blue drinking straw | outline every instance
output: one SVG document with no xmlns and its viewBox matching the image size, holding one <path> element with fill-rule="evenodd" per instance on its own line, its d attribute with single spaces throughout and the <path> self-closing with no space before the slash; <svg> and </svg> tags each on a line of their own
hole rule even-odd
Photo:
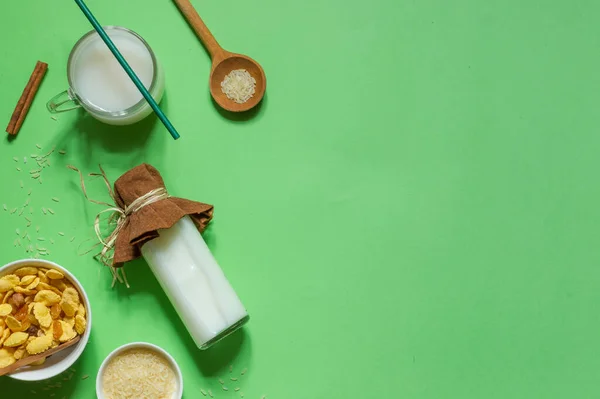
<svg viewBox="0 0 600 399">
<path fill-rule="evenodd" d="M 119 51 L 102 27 L 82 0 L 74 0 L 113 54 L 138 89 L 175 140 L 181 137 L 179 134 L 148 91 L 135 73 Z"/>
</svg>

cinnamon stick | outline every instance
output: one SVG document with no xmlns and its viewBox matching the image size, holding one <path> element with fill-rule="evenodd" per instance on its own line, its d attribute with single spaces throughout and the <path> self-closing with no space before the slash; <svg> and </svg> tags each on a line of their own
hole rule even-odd
<svg viewBox="0 0 600 399">
<path fill-rule="evenodd" d="M 12 135 L 17 135 L 31 106 L 31 105 L 36 94 L 39 89 L 41 82 L 46 73 L 48 68 L 48 64 L 38 61 L 32 74 L 17 104 L 7 128 L 6 132 Z"/>
</svg>

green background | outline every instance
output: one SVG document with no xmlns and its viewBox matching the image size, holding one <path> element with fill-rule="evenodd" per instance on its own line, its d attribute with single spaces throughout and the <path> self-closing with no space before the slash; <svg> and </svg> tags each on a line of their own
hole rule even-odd
<svg viewBox="0 0 600 399">
<path fill-rule="evenodd" d="M 301 1 L 262 0 L 192 1 L 224 48 L 250 55 L 263 65 L 268 81 L 267 95 L 258 111 L 235 117 L 215 108 L 208 91 L 209 58 L 170 0 L 88 0 L 88 4 L 102 24 L 127 26 L 142 35 L 154 49 L 166 70 L 167 92 L 162 106 L 183 137 L 175 143 L 154 116 L 130 129 L 105 126 L 80 113 L 61 114 L 54 122 L 43 106 L 47 99 L 66 88 L 66 61 L 72 45 L 91 28 L 73 1 L 4 1 L 0 7 L 0 120 L 6 124 L 37 59 L 50 63 L 50 69 L 18 139 L 0 144 L 2 199 L 11 209 L 23 203 L 31 186 L 34 223 L 45 237 L 55 239 L 50 258 L 70 269 L 84 285 L 91 299 L 94 318 L 90 343 L 76 367 L 75 377 L 60 389 L 42 390 L 48 383 L 28 384 L 0 378 L 0 396 L 10 398 L 36 389 L 35 399 L 51 392 L 58 398 L 94 398 L 96 372 L 104 357 L 117 346 L 133 341 L 148 341 L 168 349 L 183 369 L 186 399 L 201 397 L 199 390 L 213 388 L 216 398 L 237 398 L 240 394 L 220 391 L 217 378 L 228 378 L 228 365 L 250 371 L 239 381 L 246 398 L 420 398 L 596 398 L 600 396 L 600 253 L 597 236 L 600 219 L 600 111 L 600 5 L 597 1 L 357 0 Z M 215 204 L 215 219 L 206 236 L 210 246 L 253 318 L 244 330 L 208 352 L 198 351 L 142 259 L 126 266 L 132 287 L 110 289 L 110 273 L 88 256 L 78 256 L 77 247 L 85 249 L 95 213 L 102 209 L 83 200 L 75 173 L 64 168 L 69 162 L 90 173 L 101 163 L 112 180 L 143 161 L 161 170 L 171 194 Z M 13 246 L 16 228 L 24 229 L 24 219 L 0 210 L 1 264 L 25 257 L 24 249 Z M 21 157 L 40 152 L 34 145 L 67 149 L 66 157 L 53 156 L 41 186 L 30 178 Z M 89 182 L 93 197 L 107 199 L 101 181 Z M 53 206 L 56 216 L 42 216 L 39 209 Z M 17 172 L 13 156 L 20 157 L 22 172 Z"/>
</svg>

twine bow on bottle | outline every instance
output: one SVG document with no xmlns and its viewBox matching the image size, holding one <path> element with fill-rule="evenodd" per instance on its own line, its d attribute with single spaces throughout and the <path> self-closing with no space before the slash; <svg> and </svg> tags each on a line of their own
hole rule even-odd
<svg viewBox="0 0 600 399">
<path fill-rule="evenodd" d="M 109 207 L 96 214 L 94 222 L 94 228 L 96 236 L 98 240 L 98 245 L 102 245 L 102 250 L 95 256 L 100 262 L 109 267 L 113 275 L 112 287 L 118 281 L 125 284 L 129 289 L 129 284 L 125 272 L 123 268 L 117 268 L 113 265 L 114 251 L 117 240 L 119 235 L 127 223 L 130 216 L 141 209 L 156 202 L 169 198 L 171 197 L 163 186 L 152 190 L 136 199 L 129 205 L 121 207 L 115 196 L 114 192 L 104 170 L 99 164 L 100 173 L 90 173 L 89 176 L 101 177 L 106 185 L 113 204 L 92 199 L 88 196 L 82 171 L 71 165 L 67 165 L 68 168 L 79 173 L 82 191 L 86 199 L 91 202 Z M 101 216 L 106 213 L 112 213 L 108 219 L 108 224 L 116 226 L 108 236 L 103 236 L 100 225 Z"/>
<path fill-rule="evenodd" d="M 99 261 L 110 268 L 113 276 L 112 286 L 118 281 L 129 286 L 122 266 L 127 262 L 134 260 L 142 255 L 141 249 L 144 244 L 160 236 L 160 230 L 172 228 L 180 219 L 187 216 L 193 221 L 199 232 L 203 232 L 213 217 L 213 206 L 208 204 L 169 195 L 162 177 L 156 168 L 148 164 L 141 164 L 126 172 L 114 182 L 114 191 L 101 165 L 99 173 L 89 173 L 90 176 L 102 177 L 113 203 L 99 201 L 89 198 L 86 190 L 83 173 L 73 166 L 67 167 L 79 173 L 81 189 L 87 201 L 107 207 L 95 216 L 94 228 L 98 243 L 103 249 L 95 256 Z M 110 214 L 107 220 L 110 233 L 102 234 L 101 219 L 102 214 Z M 201 183 L 194 182 L 190 185 L 198 185 Z"/>
</svg>

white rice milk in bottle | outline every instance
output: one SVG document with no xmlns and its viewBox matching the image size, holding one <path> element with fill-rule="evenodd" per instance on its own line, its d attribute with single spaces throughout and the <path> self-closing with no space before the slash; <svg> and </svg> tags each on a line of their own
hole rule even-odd
<svg viewBox="0 0 600 399">
<path fill-rule="evenodd" d="M 160 283 L 198 347 L 204 349 L 238 329 L 249 319 L 248 314 L 236 293 L 225 276 L 190 217 L 185 216 L 169 229 L 159 230 L 160 236 L 144 244 L 141 249 L 143 256 Z"/>
</svg>

